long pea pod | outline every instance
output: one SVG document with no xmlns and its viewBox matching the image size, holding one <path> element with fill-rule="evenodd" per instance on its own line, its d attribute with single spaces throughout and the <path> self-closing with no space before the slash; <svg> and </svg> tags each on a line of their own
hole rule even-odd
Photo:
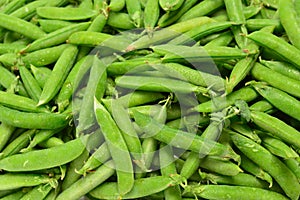
<svg viewBox="0 0 300 200">
<path fill-rule="evenodd" d="M 39 85 L 35 78 L 33 76 L 31 72 L 24 66 L 20 66 L 19 69 L 21 78 L 23 82 L 24 86 L 26 89 L 29 95 L 34 101 L 38 102 L 39 99 L 41 95 L 42 91 L 42 90 Z"/>
<path fill-rule="evenodd" d="M 123 195 L 127 193 L 132 189 L 134 182 L 133 171 L 133 167 L 131 161 L 130 155 L 128 151 L 128 148 L 119 129 L 109 113 L 102 104 L 101 105 L 95 98 L 95 107 L 94 107 L 97 120 L 100 126 L 105 139 L 107 141 L 109 150 L 114 161 L 118 178 L 118 186 L 119 192 Z"/>
<path fill-rule="evenodd" d="M 95 17 L 97 13 L 96 11 L 92 9 L 76 8 L 69 8 L 51 7 L 39 7 L 41 8 L 37 8 L 37 14 L 40 16 L 44 18 L 52 19 L 65 20 L 82 20 L 90 18 Z"/>
<path fill-rule="evenodd" d="M 64 81 L 67 76 L 68 73 L 73 66 L 78 50 L 76 46 L 68 46 L 64 51 L 59 58 L 54 67 L 49 78 L 47 80 L 45 84 L 38 103 L 39 106 L 48 103 L 56 95 L 63 84 Z"/>
<path fill-rule="evenodd" d="M 267 150 L 258 144 L 245 137 L 238 134 L 232 134 L 231 137 L 235 145 L 249 158 L 265 170 L 274 178 L 284 191 L 288 197 L 295 200 L 299 198 L 300 192 L 300 185 L 297 181 L 296 177 L 278 158 L 273 155 Z M 255 148 L 255 152 L 253 151 Z"/>
<path fill-rule="evenodd" d="M 153 32 L 156 25 L 158 21 L 160 13 L 159 0 L 147 0 L 146 6 L 144 12 L 144 25 L 146 30 L 150 35 L 148 36 L 152 37 Z"/>
</svg>

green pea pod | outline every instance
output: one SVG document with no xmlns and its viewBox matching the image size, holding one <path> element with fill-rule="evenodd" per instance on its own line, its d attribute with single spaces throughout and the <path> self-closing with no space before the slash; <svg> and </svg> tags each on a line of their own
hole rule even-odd
<svg viewBox="0 0 300 200">
<path fill-rule="evenodd" d="M 39 99 L 38 106 L 48 103 L 57 93 L 60 89 L 71 68 L 73 67 L 73 62 L 74 64 L 78 51 L 78 50 L 76 46 L 71 46 L 67 47 L 59 58 L 54 67 L 49 78 L 47 80 L 44 86 L 43 90 Z"/>
<path fill-rule="evenodd" d="M 282 0 L 278 1 L 278 9 L 279 13 L 280 21 L 286 32 L 292 44 L 299 49 L 300 47 L 299 42 L 300 38 L 299 34 L 298 34 L 300 30 L 300 26 L 297 19 L 298 17 L 294 5 L 294 1 L 292 0 Z"/>
<path fill-rule="evenodd" d="M 44 199 L 50 191 L 51 191 L 52 187 L 51 185 L 45 185 L 47 184 L 43 185 L 36 186 L 30 191 L 20 198 L 20 200 L 39 199 Z"/>
<path fill-rule="evenodd" d="M 127 49 L 129 51 L 137 49 L 144 48 L 148 47 L 152 45 L 159 44 L 175 37 L 194 28 L 206 23 L 209 21 L 213 21 L 214 20 L 208 17 L 200 17 L 185 22 L 179 23 L 174 24 L 166 28 L 161 30 L 155 31 L 155 35 L 154 33 L 151 38 L 147 35 L 143 36 L 128 46 Z"/>
<path fill-rule="evenodd" d="M 223 0 L 206 0 L 197 4 L 186 12 L 185 14 L 181 16 L 178 20 L 178 22 L 182 22 L 185 21 L 209 14 L 225 5 Z"/>
<path fill-rule="evenodd" d="M 168 12 L 169 11 L 173 11 L 179 9 L 184 2 L 184 0 L 159 0 L 160 7 L 164 10 Z"/>
<path fill-rule="evenodd" d="M 187 1 L 184 1 L 180 9 L 176 9 L 178 10 L 168 12 L 161 16 L 158 22 L 158 26 L 161 27 L 165 27 L 172 24 L 178 20 L 182 15 L 188 11 L 191 7 L 197 3 L 197 0 L 191 0 Z"/>
<path fill-rule="evenodd" d="M 247 102 L 251 101 L 258 97 L 258 94 L 252 88 L 248 87 L 245 87 L 233 92 L 227 96 L 225 97 L 221 97 L 223 96 L 216 97 L 209 101 L 202 103 L 191 109 L 191 111 L 204 112 L 212 112 L 220 110 L 225 108 L 231 105 L 234 105 L 235 101 L 238 100 L 243 100 Z"/>
<path fill-rule="evenodd" d="M 300 101 L 284 92 L 275 88 L 268 86 L 265 85 L 261 83 L 253 83 L 252 85 L 259 94 L 261 95 L 272 104 L 272 105 L 288 115 L 298 120 L 300 120 L 300 114 L 299 116 L 300 110 Z"/>
<path fill-rule="evenodd" d="M 268 48 L 273 52 L 279 55 L 286 60 L 291 63 L 295 65 L 295 67 L 300 68 L 299 62 L 300 60 L 300 50 L 276 36 L 270 33 L 262 31 L 256 31 L 247 36 L 247 37 L 264 47 Z"/>
<path fill-rule="evenodd" d="M 129 30 L 135 28 L 135 26 L 131 20 L 129 14 L 120 12 L 110 12 L 107 21 L 107 25 L 111 26 L 112 27 L 120 29 Z"/>
<path fill-rule="evenodd" d="M 0 26 L 6 29 L 17 32 L 27 37 L 34 39 L 38 39 L 44 37 L 46 34 L 38 27 L 26 21 L 13 16 L 0 13 Z"/>
<path fill-rule="evenodd" d="M 296 80 L 300 81 L 300 70 L 295 67 L 294 66 L 290 64 L 285 62 L 275 61 L 260 60 L 260 63 L 273 70 L 283 75 L 287 76 Z"/>
<path fill-rule="evenodd" d="M 207 155 L 214 155 L 219 156 L 225 158 L 232 158 L 237 161 L 239 160 L 239 156 L 225 146 L 210 140 L 205 140 L 201 137 L 193 134 L 175 129 L 170 128 L 166 126 L 163 126 L 152 118 L 142 114 L 138 112 L 134 112 L 134 117 L 137 124 L 145 131 L 146 131 L 148 135 L 152 135 L 156 139 L 162 142 L 175 146 L 179 148 L 188 149 L 192 151 L 200 154 L 200 156 Z"/>
<path fill-rule="evenodd" d="M 249 158 L 270 174 L 277 182 L 283 190 L 288 197 L 295 200 L 299 198 L 300 192 L 300 185 L 295 175 L 287 168 L 285 164 L 267 150 L 258 144 L 247 138 L 238 134 L 232 134 L 231 137 L 235 145 Z"/>
<path fill-rule="evenodd" d="M 153 33 L 154 28 L 156 25 L 158 21 L 160 13 L 159 2 L 159 0 L 148 0 L 144 11 L 144 26 L 147 32 L 152 35 Z"/>
<path fill-rule="evenodd" d="M 94 32 L 84 31 L 80 31 L 73 33 L 68 39 L 68 43 L 73 44 L 79 45 L 96 46 L 100 45 L 103 41 L 111 39 L 113 36 L 109 34 L 103 33 Z"/>
<path fill-rule="evenodd" d="M 85 148 L 83 138 L 76 139 L 61 145 L 47 149 L 31 151 L 26 153 L 13 155 L 1 160 L 0 163 L 0 168 L 9 171 L 18 171 L 16 172 L 25 171 L 31 171 L 51 168 L 65 164 L 75 159 L 82 153 Z M 62 154 L 60 153 L 64 153 L 64 157 L 58 158 L 57 155 Z"/>
<path fill-rule="evenodd" d="M 242 169 L 258 178 L 259 178 L 268 182 L 270 187 L 272 187 L 273 183 L 273 181 L 272 177 L 259 166 L 251 160 L 244 155 L 245 154 L 240 153 L 241 159 L 241 165 L 240 165 Z"/>
<path fill-rule="evenodd" d="M 109 10 L 116 12 L 120 11 L 121 10 L 125 7 L 125 0 L 110 0 L 110 2 L 108 6 Z"/>
<path fill-rule="evenodd" d="M 105 139 L 108 143 L 108 147 L 115 164 L 118 180 L 118 187 L 120 194 L 124 195 L 129 192 L 132 188 L 134 183 L 133 170 L 132 162 L 126 144 L 118 127 L 107 110 L 95 99 L 95 107 L 94 107 L 97 120 L 100 126 Z"/>
<path fill-rule="evenodd" d="M 268 68 L 258 63 L 256 63 L 253 67 L 251 71 L 252 76 L 256 79 L 260 81 L 266 82 L 272 86 L 283 91 L 288 93 L 296 97 L 300 97 L 300 81 L 288 77 Z"/>
<path fill-rule="evenodd" d="M 14 94 L 13 94 L 6 92 L 0 91 L 0 102 L 1 104 L 6 106 L 12 108 L 22 111 L 33 112 L 38 112 L 36 113 L 43 112 L 50 112 L 44 107 L 37 107 L 35 101 L 29 98 Z"/>
<path fill-rule="evenodd" d="M 59 194 L 56 199 L 59 200 L 64 200 L 68 198 L 71 199 L 79 199 L 90 191 L 92 190 L 112 176 L 115 172 L 113 162 L 109 161 L 107 162 L 92 173 L 88 174 L 85 178 L 80 179 L 73 184 L 68 188 Z"/>
<path fill-rule="evenodd" d="M 272 116 L 263 112 L 251 111 L 251 118 L 255 124 L 274 135 L 275 136 L 290 144 L 292 144 L 299 148 L 300 146 L 300 141 L 296 138 L 299 138 L 300 134 L 300 132 L 295 129 L 279 119 Z"/>
<path fill-rule="evenodd" d="M 18 18 L 27 20 L 28 19 L 32 18 L 36 13 L 36 9 L 39 7 L 45 6 L 47 3 L 47 1 L 42 0 L 38 0 L 36 1 L 32 1 L 34 2 L 27 3 L 22 7 L 16 10 L 10 14 L 10 15 Z"/>
<path fill-rule="evenodd" d="M 41 88 L 43 88 L 47 80 L 50 76 L 52 71 L 51 70 L 51 69 L 44 67 L 36 67 L 33 65 L 31 65 L 30 68 L 34 77 L 38 83 Z"/>
<path fill-rule="evenodd" d="M 299 166 L 300 166 L 299 162 L 295 159 L 287 159 L 285 160 L 284 161 L 284 162 L 289 169 L 295 174 L 298 179 L 299 181 L 300 179 L 300 170 Z"/>
<path fill-rule="evenodd" d="M 37 186 L 37 185 L 50 183 L 54 181 L 53 179 L 48 177 L 49 176 L 33 174 L 25 173 L 27 174 L 13 173 L 5 173 L 7 174 L 0 175 L 0 190 L 7 190 L 20 188 L 25 187 Z"/>
<path fill-rule="evenodd" d="M 132 20 L 134 24 L 137 28 L 141 27 L 142 23 L 142 12 L 141 3 L 139 1 L 131 0 L 125 0 L 126 6 L 126 10 L 127 8 L 128 13 Z"/>
<path fill-rule="evenodd" d="M 42 91 L 38 83 L 29 70 L 24 66 L 20 66 L 19 69 L 21 78 L 26 89 L 29 95 L 34 101 L 38 102 L 39 99 L 41 95 Z"/>
<path fill-rule="evenodd" d="M 205 24 L 201 25 L 203 26 L 198 27 L 186 32 L 184 35 L 181 35 L 168 42 L 168 44 L 178 44 L 176 45 L 184 44 L 188 43 L 186 44 L 192 43 L 195 41 L 197 41 L 206 36 L 226 29 L 232 26 L 232 22 L 224 21 L 226 22 L 213 22 Z"/>
<path fill-rule="evenodd" d="M 32 129 L 34 130 L 30 130 L 26 131 L 16 138 L 5 147 L 1 153 L 1 158 L 3 158 L 16 154 L 20 152 L 22 148 L 26 147 L 30 141 L 30 138 L 34 136 L 36 132 L 36 130 Z"/>
<path fill-rule="evenodd" d="M 292 148 L 288 146 L 283 142 L 282 141 L 275 138 L 270 137 L 266 136 L 267 137 L 262 137 L 262 145 L 267 149 L 273 154 L 280 157 L 285 158 L 283 159 L 296 158 L 300 156 L 292 149 Z"/>
<path fill-rule="evenodd" d="M 27 192 L 31 191 L 29 190 L 30 191 L 23 189 L 22 189 L 18 191 L 14 191 L 14 193 L 6 195 L 7 196 L 1 197 L 1 200 L 10 200 L 21 199 L 23 195 L 24 196 Z"/>
<path fill-rule="evenodd" d="M 21 7 L 25 4 L 25 0 L 16 0 L 12 1 L 7 4 L 1 9 L 1 13 L 8 14 L 9 14 Z"/>
<path fill-rule="evenodd" d="M 58 30 L 48 34 L 45 36 L 41 38 L 36 40 L 32 43 L 28 45 L 25 49 L 22 50 L 22 52 L 30 52 L 45 48 L 51 47 L 57 45 L 64 43 L 72 33 L 79 31 L 83 31 L 87 29 L 89 27 L 90 23 L 91 22 L 84 22 L 80 23 L 72 25 L 59 29 Z"/>
<path fill-rule="evenodd" d="M 249 107 L 251 109 L 249 110 L 264 112 L 272 112 L 273 109 L 273 105 L 269 102 L 265 100 L 260 100 L 262 101 L 259 101 L 253 104 Z"/>
<path fill-rule="evenodd" d="M 57 46 L 43 49 L 32 52 L 27 54 L 22 57 L 22 60 L 27 66 L 32 65 L 39 67 L 51 64 L 57 61 L 57 60 L 63 52 L 69 45 L 65 44 L 63 44 Z"/>
<path fill-rule="evenodd" d="M 134 199 L 151 195 L 159 192 L 164 190 L 168 188 L 172 185 L 176 183 L 173 179 L 167 176 L 155 176 L 153 177 L 138 179 L 134 181 L 134 185 L 131 191 L 127 194 L 123 195 L 118 192 L 118 183 L 112 182 L 103 184 L 93 190 L 89 193 L 92 196 L 96 198 L 103 199 L 112 199 L 122 197 L 120 198 L 127 199 Z"/>
<path fill-rule="evenodd" d="M 18 111 L 5 107 L 1 105 L 0 108 L 0 122 L 8 124 L 17 127 L 21 128 L 36 129 L 52 129 L 64 127 L 68 124 L 69 119 L 68 121 L 69 116 L 65 114 L 43 113 L 36 113 L 22 112 Z"/>
<path fill-rule="evenodd" d="M 82 20 L 91 18 L 96 16 L 97 12 L 96 11 L 92 9 L 76 8 L 71 8 L 53 7 L 41 7 L 37 8 L 37 14 L 42 17 L 45 18 L 49 19 L 68 20 Z"/>
<path fill-rule="evenodd" d="M 275 31 L 280 32 L 282 32 L 282 26 L 279 20 L 277 19 L 250 19 L 246 21 L 246 26 L 249 31 L 256 31 L 267 26 L 275 26 Z"/>
<path fill-rule="evenodd" d="M 57 30 L 61 28 L 63 28 L 67 26 L 72 25 L 72 22 L 60 20 L 46 19 L 39 19 L 38 22 L 42 30 L 46 32 L 46 33 L 50 33 Z"/>
<path fill-rule="evenodd" d="M 207 199 L 218 199 L 222 198 L 228 200 L 230 199 L 235 200 L 254 200 L 258 199 L 265 200 L 274 199 L 283 200 L 287 200 L 287 198 L 281 194 L 265 189 L 251 187 L 241 186 L 218 185 L 198 185 L 196 186 L 187 186 L 184 188 L 186 193 L 189 193 L 198 197 L 204 198 Z M 226 197 L 227 195 L 227 198 L 223 198 Z"/>
</svg>

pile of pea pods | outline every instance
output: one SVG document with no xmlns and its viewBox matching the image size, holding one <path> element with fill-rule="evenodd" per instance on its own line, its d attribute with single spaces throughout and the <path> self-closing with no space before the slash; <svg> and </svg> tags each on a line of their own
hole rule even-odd
<svg viewBox="0 0 300 200">
<path fill-rule="evenodd" d="M 148 199 L 187 200 L 193 199 L 254 200 L 299 200 L 300 193 L 300 0 L 50 0 L 0 0 L 0 200 Z"/>
</svg>

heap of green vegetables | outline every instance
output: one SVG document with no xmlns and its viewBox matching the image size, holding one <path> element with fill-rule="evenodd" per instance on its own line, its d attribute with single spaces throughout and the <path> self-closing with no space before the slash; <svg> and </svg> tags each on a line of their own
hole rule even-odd
<svg viewBox="0 0 300 200">
<path fill-rule="evenodd" d="M 53 0 L 0 0 L 0 159 L 0 200 L 7 200 L 74 200 L 82 197 L 90 199 L 178 199 L 279 200 L 298 200 L 300 194 L 300 1 L 296 0 Z"/>
</svg>

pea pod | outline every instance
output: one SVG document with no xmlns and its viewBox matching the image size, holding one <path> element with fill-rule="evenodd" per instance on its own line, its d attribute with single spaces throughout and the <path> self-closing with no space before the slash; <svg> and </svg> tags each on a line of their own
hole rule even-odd
<svg viewBox="0 0 300 200">
<path fill-rule="evenodd" d="M 51 19 L 66 20 L 82 20 L 90 18 L 95 17 L 97 13 L 96 11 L 91 9 L 77 8 L 70 8 L 52 7 L 41 7 L 37 8 L 37 14 L 42 17 L 45 18 Z"/>
<path fill-rule="evenodd" d="M 232 134 L 231 137 L 234 143 L 246 156 L 252 160 L 270 174 L 274 178 L 284 191 L 288 197 L 295 200 L 299 198 L 300 192 L 300 185 L 297 180 L 296 176 L 276 157 L 267 150 L 258 144 L 247 138 L 238 134 Z M 253 149 L 257 150 L 254 153 Z"/>
<path fill-rule="evenodd" d="M 34 77 L 38 83 L 41 88 L 43 88 L 47 80 L 50 76 L 52 71 L 51 70 L 51 69 L 44 67 L 36 67 L 33 65 L 31 65 L 30 68 Z"/>
<path fill-rule="evenodd" d="M 222 198 L 225 200 L 254 200 L 258 199 L 265 200 L 274 199 L 283 200 L 287 200 L 287 198 L 281 194 L 271 191 L 265 189 L 250 187 L 240 186 L 218 185 L 199 185 L 197 186 L 189 186 L 185 187 L 185 192 L 188 192 L 199 197 L 209 199 L 218 199 Z"/>
<path fill-rule="evenodd" d="M 39 19 L 38 21 L 40 26 L 42 30 L 48 33 L 50 33 L 57 30 L 61 28 L 63 28 L 67 26 L 72 25 L 72 22 L 60 20 L 43 19 Z"/>
<path fill-rule="evenodd" d="M 20 200 L 24 200 L 37 199 L 41 199 L 45 198 L 50 191 L 51 191 L 52 187 L 51 185 L 45 185 L 47 184 L 43 185 L 36 186 L 30 191 L 20 198 Z"/>
<path fill-rule="evenodd" d="M 21 77 L 21 78 L 26 89 L 29 95 L 34 101 L 38 102 L 39 99 L 41 95 L 42 91 L 38 83 L 29 70 L 24 66 L 20 66 L 19 69 Z"/>
<path fill-rule="evenodd" d="M 117 186 L 117 183 L 112 182 L 110 183 L 106 183 L 96 188 L 90 192 L 90 195 L 96 198 L 104 199 L 108 199 L 121 197 L 125 199 L 134 199 L 146 196 L 157 193 L 164 190 L 174 184 L 174 180 L 171 178 L 167 176 L 157 176 L 153 177 L 145 178 L 135 180 L 133 188 L 130 192 L 124 195 L 119 194 Z"/>
<path fill-rule="evenodd" d="M 31 151 L 26 153 L 13 155 L 1 160 L 0 163 L 0 168 L 7 171 L 18 171 L 16 172 L 25 171 L 31 171 L 50 168 L 68 163 L 76 158 L 82 153 L 85 148 L 83 138 L 79 138 L 74 140 L 58 146 L 52 148 L 40 150 Z M 64 157 L 58 158 L 57 155 L 62 154 L 60 153 L 64 153 Z"/>
<path fill-rule="evenodd" d="M 160 13 L 159 2 L 159 0 L 147 0 L 147 3 L 144 12 L 144 25 L 148 33 L 151 34 L 150 37 L 153 33 L 154 27 L 155 27 L 158 21 Z"/>
</svg>

